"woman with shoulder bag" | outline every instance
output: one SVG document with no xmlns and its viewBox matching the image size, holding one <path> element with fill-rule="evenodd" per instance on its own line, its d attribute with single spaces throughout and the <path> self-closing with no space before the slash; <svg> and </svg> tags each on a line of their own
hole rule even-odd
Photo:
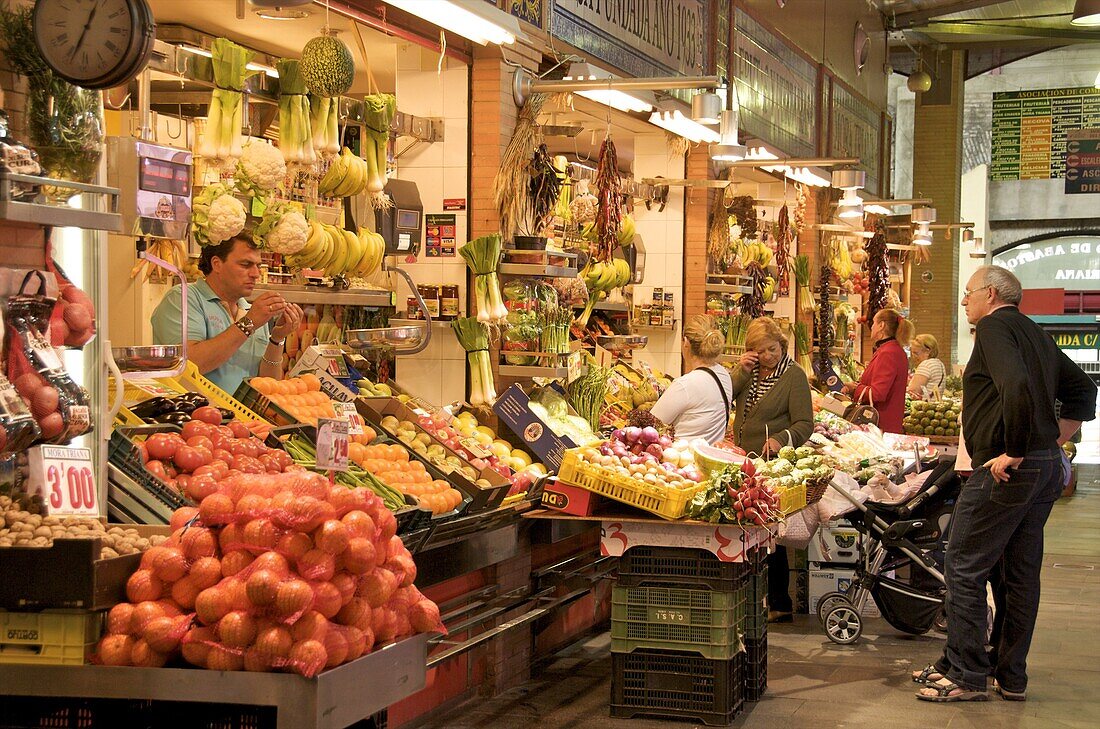
<svg viewBox="0 0 1100 729">
<path fill-rule="evenodd" d="M 746 333 L 746 351 L 733 378 L 736 402 L 734 428 L 737 445 L 749 453 L 756 453 L 765 458 L 773 456 L 784 446 L 798 447 L 804 444 L 813 431 L 813 415 L 811 395 L 806 374 L 788 355 L 788 341 L 772 317 L 763 317 L 751 321 Z M 793 608 L 789 592 L 789 568 L 785 547 L 778 546 L 768 557 L 769 577 L 769 620 L 773 622 L 790 622 Z"/>
<path fill-rule="evenodd" d="M 716 329 L 712 317 L 696 314 L 684 326 L 682 349 L 685 374 L 675 380 L 652 408 L 651 413 L 661 421 L 675 427 L 677 438 L 689 440 L 703 438 L 711 445 L 725 438 L 732 398 L 732 382 L 728 370 L 717 362 L 724 345 L 724 336 Z"/>
</svg>

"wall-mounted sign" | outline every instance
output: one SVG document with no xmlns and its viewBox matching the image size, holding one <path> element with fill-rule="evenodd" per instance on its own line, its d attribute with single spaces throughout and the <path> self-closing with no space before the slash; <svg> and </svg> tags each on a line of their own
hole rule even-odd
<svg viewBox="0 0 1100 729">
<path fill-rule="evenodd" d="M 512 15 L 524 21 L 541 28 L 543 24 L 544 0 L 506 0 L 505 6 Z"/>
<path fill-rule="evenodd" d="M 1089 281 L 1100 281 L 1100 238 L 1077 236 L 1066 236 L 1030 244 L 1025 244 L 993 255 L 993 264 L 1007 268 L 1019 278 L 1024 288 L 1047 288 L 1052 286 L 1073 290 L 1090 288 L 1080 282 Z"/>
<path fill-rule="evenodd" d="M 850 92 L 843 86 L 834 82 L 832 88 L 832 104 L 830 108 L 829 141 L 828 151 L 830 156 L 839 158 L 858 157 L 861 161 L 860 167 L 867 171 L 866 191 L 876 194 L 881 194 L 881 113 L 871 105 Z"/>
<path fill-rule="evenodd" d="M 818 94 L 817 67 L 797 53 L 781 38 L 767 29 L 738 7 L 734 15 L 735 37 L 733 71 L 740 107 L 740 126 L 750 135 L 761 139 L 794 156 L 812 156 L 816 154 Z"/>
<path fill-rule="evenodd" d="M 1095 349 L 1100 348 L 1100 333 L 1093 331 L 1078 331 L 1076 332 L 1064 332 L 1052 333 L 1052 336 L 1060 349 Z"/>
<path fill-rule="evenodd" d="M 991 181 L 1064 178 L 1066 169 L 1066 145 L 1068 131 L 1100 127 L 1100 88 L 1062 88 L 1014 92 L 999 92 L 993 94 L 992 155 L 989 177 Z"/>
<path fill-rule="evenodd" d="M 1100 193 L 1100 129 L 1078 129 L 1067 132 L 1065 184 L 1064 190 L 1066 194 L 1077 194 Z"/>
<path fill-rule="evenodd" d="M 707 42 L 710 18 L 705 0 L 554 0 L 550 28 L 553 36 L 621 70 L 631 76 L 702 75 L 707 67 Z"/>
</svg>

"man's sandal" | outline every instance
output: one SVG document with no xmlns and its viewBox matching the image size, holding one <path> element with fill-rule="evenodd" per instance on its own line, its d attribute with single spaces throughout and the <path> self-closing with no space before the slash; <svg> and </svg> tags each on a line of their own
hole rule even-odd
<svg viewBox="0 0 1100 729">
<path fill-rule="evenodd" d="M 1006 690 L 994 679 L 993 687 L 994 691 L 1001 696 L 1002 699 L 1006 701 L 1027 701 L 1026 691 L 1020 692 L 1015 692 Z"/>
<path fill-rule="evenodd" d="M 920 671 L 912 673 L 911 677 L 913 682 L 924 685 L 934 683 L 943 679 L 945 677 L 938 670 L 934 664 L 930 664 Z"/>
<path fill-rule="evenodd" d="M 968 690 L 945 678 L 946 683 L 939 682 L 929 683 L 915 695 L 918 700 L 940 703 L 953 702 L 986 701 L 990 698 L 987 691 Z M 936 693 L 924 693 L 929 690 Z"/>
</svg>

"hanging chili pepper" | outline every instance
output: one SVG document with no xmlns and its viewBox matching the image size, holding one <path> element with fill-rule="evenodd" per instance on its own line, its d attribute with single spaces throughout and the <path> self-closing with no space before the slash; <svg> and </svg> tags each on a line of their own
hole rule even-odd
<svg viewBox="0 0 1100 729">
<path fill-rule="evenodd" d="M 868 288 L 867 320 L 871 321 L 877 312 L 888 305 L 888 292 L 890 288 L 885 225 L 880 221 L 876 221 L 874 235 L 867 242 L 864 247 L 867 256 L 864 266 L 867 272 Z"/>
<path fill-rule="evenodd" d="M 817 347 L 817 360 L 820 368 L 823 372 L 828 369 L 830 354 L 829 350 L 835 336 L 834 325 L 834 313 L 830 298 L 830 290 L 832 270 L 828 265 L 823 265 L 820 271 L 819 294 L 819 306 L 817 318 L 815 322 L 815 336 Z"/>
<path fill-rule="evenodd" d="M 777 218 L 775 259 L 778 270 L 778 279 L 777 284 L 779 296 L 787 296 L 790 292 L 790 246 L 793 237 L 790 225 L 788 206 L 784 204 L 780 209 Z"/>
<path fill-rule="evenodd" d="M 601 146 L 597 166 L 595 182 L 597 190 L 596 247 L 592 257 L 598 262 L 607 262 L 611 260 L 621 225 L 622 213 L 621 182 L 617 164 L 617 155 L 615 146 L 608 135 Z"/>
</svg>

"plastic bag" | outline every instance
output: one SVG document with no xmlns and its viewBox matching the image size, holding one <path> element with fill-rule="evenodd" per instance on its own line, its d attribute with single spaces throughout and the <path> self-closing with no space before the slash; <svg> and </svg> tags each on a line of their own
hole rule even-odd
<svg viewBox="0 0 1100 729">
<path fill-rule="evenodd" d="M 20 397 L 13 385 L 3 372 L 0 372 L 0 456 L 25 450 L 39 437 L 40 431 L 27 405 Z M 4 331 L 3 322 L 3 312 L 0 310 L 0 332 Z M 4 347 L 0 346 L 0 354 Z M 0 362 L 5 361 L 0 356 Z"/>
<path fill-rule="evenodd" d="M 6 311 L 7 363 L 8 376 L 31 411 L 40 429 L 42 442 L 62 444 L 89 431 L 91 424 L 87 393 L 73 381 L 65 369 L 59 354 L 50 343 L 49 326 L 54 300 L 46 295 L 46 280 L 43 272 L 33 271 L 24 279 L 20 294 L 9 298 Z"/>
<path fill-rule="evenodd" d="M 51 344 L 57 347 L 65 346 L 79 348 L 87 344 L 95 335 L 95 311 L 90 296 L 70 282 L 68 278 L 48 253 L 46 261 L 47 270 L 55 275 L 59 289 L 59 295 L 52 310 L 49 327 Z"/>
</svg>

